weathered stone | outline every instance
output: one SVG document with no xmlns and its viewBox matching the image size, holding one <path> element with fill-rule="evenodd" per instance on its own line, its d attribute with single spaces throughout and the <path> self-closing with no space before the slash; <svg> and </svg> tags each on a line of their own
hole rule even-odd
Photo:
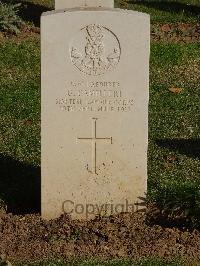
<svg viewBox="0 0 200 266">
<path fill-rule="evenodd" d="M 72 218 L 87 219 L 92 218 L 97 214 L 106 215 L 120 212 L 133 211 L 135 202 L 145 195 L 147 184 L 147 165 L 149 74 L 150 26 L 150 20 L 148 15 L 139 12 L 108 9 L 85 8 L 65 11 L 49 12 L 43 15 L 41 20 L 42 65 L 42 216 L 48 219 L 57 217 L 64 212 L 72 215 Z"/>
</svg>

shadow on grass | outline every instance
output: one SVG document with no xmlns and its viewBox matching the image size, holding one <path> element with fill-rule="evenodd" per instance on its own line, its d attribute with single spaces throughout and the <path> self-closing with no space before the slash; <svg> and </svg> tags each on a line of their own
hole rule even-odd
<svg viewBox="0 0 200 266">
<path fill-rule="evenodd" d="M 200 139 L 160 139 L 156 140 L 156 142 L 157 145 L 162 147 L 167 148 L 178 151 L 181 154 L 183 154 L 191 157 L 200 159 Z"/>
<path fill-rule="evenodd" d="M 19 8 L 19 16 L 24 20 L 28 22 L 30 22 L 34 24 L 34 26 L 39 27 L 40 25 L 40 18 L 42 13 L 47 11 L 51 10 L 51 9 L 39 4 L 35 4 L 27 1 L 19 0 L 15 1 L 11 0 L 1 0 L 2 3 L 9 4 L 9 3 L 13 4 L 20 3 L 21 5 Z"/>
<path fill-rule="evenodd" d="M 23 214 L 40 213 L 41 191 L 41 174 L 40 167 L 36 167 L 22 163 L 11 158 L 6 156 L 0 155 L 0 197 L 6 204 L 8 208 L 8 212 L 19 215 L 19 214 Z"/>
<path fill-rule="evenodd" d="M 156 1 L 134 0 L 129 0 L 128 2 L 132 4 L 135 4 L 148 7 L 148 8 L 152 8 L 164 11 L 171 12 L 182 13 L 182 12 L 188 15 L 199 16 L 200 16 L 200 6 L 191 5 L 173 1 Z"/>
</svg>

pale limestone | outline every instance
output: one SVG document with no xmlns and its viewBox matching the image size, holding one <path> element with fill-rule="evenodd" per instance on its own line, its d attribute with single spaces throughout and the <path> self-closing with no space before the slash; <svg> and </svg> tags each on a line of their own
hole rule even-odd
<svg viewBox="0 0 200 266">
<path fill-rule="evenodd" d="M 117 9 L 93 9 L 89 8 L 46 13 L 42 16 L 41 23 L 42 77 L 42 216 L 46 219 L 56 218 L 64 212 L 71 213 L 73 219 L 90 219 L 99 213 L 103 214 L 117 213 L 121 207 L 116 204 L 134 203 L 145 195 L 147 187 L 147 161 L 148 127 L 149 70 L 150 30 L 150 20 L 148 15 L 132 11 L 124 11 Z M 86 204 L 92 204 L 90 211 L 94 210 L 94 214 L 86 215 Z M 83 204 L 84 210 L 81 215 L 81 206 L 76 204 Z M 104 205 L 104 213 L 98 208 Z"/>
<path fill-rule="evenodd" d="M 114 6 L 114 0 L 55 0 L 55 8 L 56 10 L 61 9 L 71 8 L 78 7 L 98 7 L 113 8 Z"/>
</svg>

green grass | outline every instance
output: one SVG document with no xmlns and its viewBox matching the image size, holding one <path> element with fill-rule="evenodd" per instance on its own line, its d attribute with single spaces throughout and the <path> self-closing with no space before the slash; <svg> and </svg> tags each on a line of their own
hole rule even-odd
<svg viewBox="0 0 200 266">
<path fill-rule="evenodd" d="M 35 42 L 26 42 L 19 44 L 12 42 L 8 42 L 1 45 L 0 52 L 0 71 L 1 75 L 0 86 L 0 102 L 1 100 L 0 117 L 1 133 L 0 137 L 1 143 L 1 151 L 12 157 L 19 160 L 28 162 L 32 164 L 39 164 L 40 160 L 39 154 L 40 152 L 39 136 L 40 126 L 39 128 L 40 120 L 40 66 L 39 43 Z"/>
<path fill-rule="evenodd" d="M 150 93 L 149 124 L 150 128 L 149 137 L 148 188 L 149 196 L 151 200 L 156 202 L 161 208 L 174 210 L 174 215 L 177 213 L 190 216 L 195 225 L 199 223 L 200 215 L 200 163 L 199 159 L 200 149 L 200 61 L 200 45 L 196 44 L 185 45 L 175 44 L 153 44 L 151 54 L 151 86 Z M 182 88 L 184 90 L 179 94 L 174 94 L 168 90 L 172 87 Z"/>
<path fill-rule="evenodd" d="M 200 16 L 200 4 L 199 0 L 139 0 L 115 0 L 115 7 L 126 9 L 135 10 L 141 12 L 147 13 L 151 15 L 151 22 L 154 23 L 162 23 L 160 24 L 171 22 L 189 22 L 194 23 L 199 22 Z M 39 26 L 40 14 L 45 11 L 54 9 L 54 1 L 52 0 L 2 0 L 3 2 L 8 3 L 21 3 L 21 15 L 23 19 L 29 23 L 33 23 L 37 26 Z"/>
<path fill-rule="evenodd" d="M 0 199 L 3 199 L 8 205 L 11 212 L 31 212 L 32 210 L 39 211 L 40 177 L 39 168 L 37 167 L 40 163 L 40 51 L 38 42 L 24 42 L 19 44 L 9 41 L 0 45 L 0 109 L 0 173 Z"/>
<path fill-rule="evenodd" d="M 200 4 L 199 0 L 156 0 L 158 1 L 150 0 L 116 0 L 115 2 L 115 6 L 120 8 L 131 9 L 141 12 L 147 13 L 150 14 L 152 23 L 185 22 L 198 22 L 200 17 Z"/>
<path fill-rule="evenodd" d="M 196 43 L 184 45 L 176 44 L 153 43 L 151 49 L 151 75 L 149 121 L 149 133 L 148 190 L 149 198 L 163 208 L 178 209 L 178 212 L 190 217 L 196 226 L 200 217 L 200 162 L 199 158 L 200 140 L 200 45 Z M 26 41 L 18 43 L 8 41 L 0 45 L 0 71 L 1 75 L 0 86 L 0 137 L 1 145 L 0 149 L 1 159 L 5 164 L 1 180 L 0 198 L 6 201 L 11 201 L 6 194 L 7 191 L 14 202 L 16 190 L 6 180 L 6 165 L 5 158 L 12 159 L 20 164 L 31 165 L 36 167 L 40 165 L 40 52 L 38 41 Z M 176 94 L 169 91 L 170 87 L 180 87 L 184 90 L 180 94 Z M 18 178 L 24 180 L 28 176 L 33 179 L 32 174 L 27 175 L 28 170 Z M 18 179 L 11 174 L 13 183 Z M 13 175 L 15 175 L 15 167 L 13 166 Z"/>
</svg>

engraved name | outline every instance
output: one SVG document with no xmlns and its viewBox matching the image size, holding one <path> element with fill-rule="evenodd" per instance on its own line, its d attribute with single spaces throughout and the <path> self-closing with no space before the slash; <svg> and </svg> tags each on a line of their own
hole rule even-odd
<svg viewBox="0 0 200 266">
<path fill-rule="evenodd" d="M 69 84 L 66 90 L 64 97 L 56 100 L 56 105 L 58 105 L 61 110 L 69 112 L 128 112 L 132 111 L 134 104 L 134 99 L 123 95 L 125 91 L 121 87 L 119 82 L 112 81 L 98 82 L 99 81 L 93 82 L 86 82 L 80 81 L 76 82 L 72 81 Z"/>
</svg>

